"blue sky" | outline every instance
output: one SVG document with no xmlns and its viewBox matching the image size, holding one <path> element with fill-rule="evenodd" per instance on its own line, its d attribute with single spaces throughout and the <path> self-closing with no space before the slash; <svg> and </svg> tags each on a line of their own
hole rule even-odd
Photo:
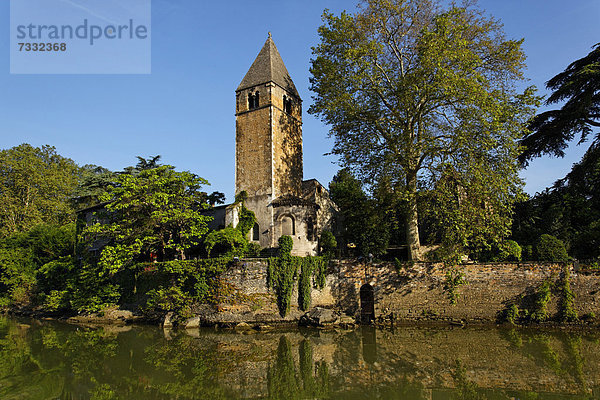
<svg viewBox="0 0 600 400">
<path fill-rule="evenodd" d="M 9 0 L 0 0 L 0 23 L 4 28 L 0 40 L 1 67 L 0 72 L 0 148 L 5 149 L 22 143 L 54 145 L 61 155 L 72 158 L 79 164 L 97 164 L 116 171 L 136 162 L 135 156 L 162 155 L 163 162 L 174 165 L 181 170 L 189 170 L 207 179 L 213 185 L 206 189 L 223 191 L 231 200 L 234 187 L 234 150 L 235 142 L 234 91 L 253 61 L 270 31 L 304 103 L 305 112 L 311 103 L 308 78 L 311 49 L 318 41 L 317 31 L 324 7 L 336 12 L 354 9 L 354 1 L 244 1 L 152 0 L 152 72 L 148 75 L 10 75 Z M 528 57 L 527 78 L 544 93 L 544 83 L 574 60 L 588 54 L 593 44 L 600 42 L 600 0 L 575 0 L 568 2 L 553 0 L 479 0 L 480 7 L 503 22 L 508 38 L 525 38 L 524 48 Z M 332 140 L 327 138 L 328 127 L 304 112 L 304 178 L 315 178 L 327 185 L 338 168 L 331 156 L 322 156 L 331 149 Z M 588 147 L 572 145 L 564 159 L 544 158 L 535 161 L 521 174 L 526 182 L 525 190 L 532 194 L 543 189 L 565 175 Z"/>
</svg>

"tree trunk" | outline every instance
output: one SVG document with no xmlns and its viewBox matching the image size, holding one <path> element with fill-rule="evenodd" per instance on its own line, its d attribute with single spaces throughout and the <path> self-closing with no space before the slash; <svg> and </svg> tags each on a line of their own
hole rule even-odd
<svg viewBox="0 0 600 400">
<path fill-rule="evenodd" d="M 409 259 L 412 261 L 421 261 L 422 259 L 421 248 L 419 236 L 417 200 L 417 181 L 416 172 L 414 173 L 409 173 L 407 177 L 408 203 L 406 218 L 406 237 L 409 253 Z"/>
</svg>

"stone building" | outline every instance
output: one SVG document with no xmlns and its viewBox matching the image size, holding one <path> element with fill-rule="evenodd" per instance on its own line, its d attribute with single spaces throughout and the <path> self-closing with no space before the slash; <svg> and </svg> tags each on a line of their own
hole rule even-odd
<svg viewBox="0 0 600 400">
<path fill-rule="evenodd" d="M 315 255 L 318 251 L 318 240 L 323 230 L 333 230 L 335 206 L 329 197 L 328 191 L 315 179 L 303 180 L 302 131 L 302 101 L 277 49 L 270 35 L 236 90 L 236 114 L 235 191 L 236 195 L 245 190 L 248 196 L 244 205 L 255 213 L 258 222 L 250 233 L 250 239 L 264 248 L 276 248 L 279 236 L 288 235 L 293 238 L 295 255 Z M 238 218 L 238 205 L 226 206 L 226 211 L 219 214 L 225 218 L 224 225 L 236 225 Z M 216 226 L 224 224 L 215 220 Z"/>
</svg>

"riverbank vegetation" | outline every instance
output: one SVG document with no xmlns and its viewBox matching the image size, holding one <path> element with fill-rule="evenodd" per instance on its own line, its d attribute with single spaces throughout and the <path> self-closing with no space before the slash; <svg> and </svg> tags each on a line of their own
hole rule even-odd
<svg viewBox="0 0 600 400">
<path fill-rule="evenodd" d="M 333 257 L 444 262 L 450 267 L 446 286 L 454 302 L 461 281 L 451 267 L 463 261 L 582 261 L 597 269 L 600 251 L 600 173 L 599 120 L 600 46 L 550 80 L 548 106 L 564 100 L 563 108 L 534 115 L 541 100 L 530 87 L 519 93 L 514 87 L 524 79 L 525 57 L 520 40 L 507 40 L 500 24 L 474 5 L 439 7 L 436 1 L 367 1 L 354 15 L 325 13 L 311 64 L 311 86 L 316 98 L 309 111 L 330 125 L 336 153 L 343 167 L 329 184 L 330 196 L 339 208 L 335 232 L 323 232 L 318 244 L 322 258 L 292 258 L 288 241 L 282 236 L 278 256 L 270 259 L 268 286 L 276 292 L 281 316 L 288 312 L 293 286 L 297 281 L 300 309 L 309 308 L 311 287 L 323 287 L 327 260 Z M 53 313 L 83 313 L 132 302 L 149 313 L 173 311 L 185 316 L 194 302 L 211 302 L 228 292 L 218 277 L 236 257 L 273 255 L 276 249 L 262 249 L 247 239 L 256 217 L 244 204 L 244 193 L 240 193 L 232 206 L 239 206 L 239 224 L 210 232 L 208 210 L 225 201 L 222 192 L 205 193 L 208 182 L 199 176 L 160 163 L 160 156 L 139 159 L 137 164 L 115 172 L 96 165 L 79 166 L 49 146 L 36 147 L 24 144 L 0 151 L 0 307 L 35 306 Z M 592 143 L 581 161 L 551 187 L 530 197 L 524 194 L 518 172 L 531 158 L 547 154 L 561 156 L 568 141 L 576 137 Z M 565 320 L 574 319 L 568 309 L 571 300 L 565 295 Z M 513 307 L 510 315 L 521 315 Z"/>
<path fill-rule="evenodd" d="M 137 165 L 116 173 L 96 166 L 79 167 L 70 160 L 60 156 L 49 146 L 37 149 L 26 144 L 0 152 L 2 167 L 1 194 L 7 199 L 0 213 L 4 228 L 0 241 L 0 307 L 7 308 L 29 307 L 58 315 L 97 312 L 107 307 L 134 304 L 148 316 L 172 311 L 182 316 L 190 314 L 192 303 L 213 302 L 230 294 L 219 277 L 234 257 L 257 251 L 244 239 L 248 229 L 254 222 L 254 214 L 242 206 L 241 222 L 234 230 L 240 236 L 233 246 L 227 234 L 214 237 L 207 236 L 210 218 L 202 213 L 224 198 L 218 191 L 208 195 L 201 190 L 207 181 L 188 172 L 177 172 L 173 166 L 159 164 L 159 156 L 147 159 L 140 158 Z M 21 215 L 18 210 L 26 206 L 31 212 Z M 217 257 L 202 259 L 212 251 Z M 70 174 L 68 179 L 60 174 Z"/>
</svg>

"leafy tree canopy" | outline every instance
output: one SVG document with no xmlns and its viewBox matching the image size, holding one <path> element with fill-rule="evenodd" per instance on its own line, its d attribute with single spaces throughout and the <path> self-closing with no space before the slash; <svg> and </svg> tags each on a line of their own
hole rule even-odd
<svg viewBox="0 0 600 400">
<path fill-rule="evenodd" d="M 363 190 L 361 182 L 353 176 L 349 170 L 341 169 L 334 177 L 329 186 L 331 199 L 338 205 L 341 218 L 340 222 L 343 229 L 341 236 L 341 246 L 347 248 L 352 245 L 356 246 L 356 252 L 361 255 L 378 254 L 385 252 L 389 242 L 389 235 L 390 221 L 385 219 L 385 214 L 377 211 L 377 202 L 369 197 Z"/>
<path fill-rule="evenodd" d="M 208 209 L 205 193 L 201 191 L 202 185 L 208 185 L 207 181 L 189 172 L 177 172 L 170 164 L 142 170 L 135 174 L 121 174 L 117 176 L 115 185 L 110 187 L 109 191 L 101 196 L 100 200 L 108 202 L 106 209 L 111 223 L 105 224 L 98 223 L 87 228 L 85 233 L 96 234 L 110 238 L 110 243 L 103 248 L 100 263 L 107 270 L 115 272 L 127 267 L 136 261 L 149 257 L 150 253 L 154 253 L 161 259 L 186 258 L 186 251 L 199 243 L 201 239 L 208 231 L 208 222 L 211 217 L 203 215 L 202 210 Z"/>
<path fill-rule="evenodd" d="M 525 149 L 520 156 L 520 161 L 526 165 L 530 159 L 546 154 L 563 157 L 565 149 L 570 141 L 579 135 L 579 143 L 584 142 L 593 132 L 593 128 L 600 128 L 600 43 L 595 45 L 592 51 L 584 57 L 573 62 L 563 71 L 548 81 L 546 87 L 552 91 L 545 104 L 549 105 L 564 102 L 560 109 L 547 111 L 539 114 L 533 118 L 529 126 L 530 133 L 523 139 L 522 143 Z M 600 137 L 600 129 L 595 134 L 593 141 L 598 144 Z"/>
<path fill-rule="evenodd" d="M 441 180 L 448 175 L 456 177 L 452 195 L 438 196 L 438 207 L 475 207 L 479 209 L 456 213 L 455 229 L 460 230 L 469 225 L 468 218 L 478 218 L 478 224 L 496 240 L 486 217 L 499 211 L 499 221 L 503 227 L 497 234 L 506 236 L 510 222 L 510 208 L 520 188 L 516 162 L 523 125 L 530 119 L 538 100 L 530 89 L 518 94 L 514 84 L 523 79 L 524 57 L 520 40 L 507 40 L 498 22 L 484 16 L 483 12 L 472 7 L 451 6 L 444 12 L 436 1 L 410 0 L 365 0 L 359 4 L 359 10 L 354 16 L 347 13 L 336 16 L 326 11 L 323 16 L 324 24 L 319 28 L 320 42 L 313 50 L 311 88 L 315 94 L 314 103 L 309 110 L 331 126 L 330 134 L 335 139 L 333 153 L 362 180 L 371 185 L 386 177 L 395 197 L 405 203 L 406 237 L 412 259 L 421 259 L 417 195 L 423 188 L 436 192 Z M 456 198 L 481 189 L 469 202 L 456 202 Z M 469 235 L 460 233 L 454 235 L 474 239 Z"/>
<path fill-rule="evenodd" d="M 70 159 L 58 155 L 54 147 L 45 145 L 40 148 L 34 147 L 28 144 L 22 144 L 9 149 L 0 151 L 0 237 L 5 237 L 12 234 L 26 231 L 35 225 L 42 223 L 51 223 L 60 224 L 73 220 L 73 212 L 70 202 L 70 197 L 78 182 L 78 166 Z"/>
<path fill-rule="evenodd" d="M 47 270 L 49 265 L 58 260 L 70 260 L 74 252 L 75 242 L 75 223 L 71 223 L 61 226 L 46 224 L 36 225 L 27 232 L 19 233 L 0 239 L 0 302 L 28 302 L 32 293 L 37 289 L 43 290 L 51 284 L 67 278 L 66 274 L 55 273 L 50 277 L 46 275 L 39 279 L 40 272 Z"/>
<path fill-rule="evenodd" d="M 79 173 L 79 185 L 74 189 L 72 197 L 72 202 L 75 208 L 79 210 L 88 207 L 97 205 L 100 201 L 100 196 L 107 191 L 110 186 L 114 184 L 116 174 L 104 167 L 88 164 L 80 168 Z"/>
<path fill-rule="evenodd" d="M 555 236 L 564 242 L 571 255 L 582 260 L 600 257 L 600 144 L 592 144 L 580 162 L 574 165 L 572 169 L 566 177 L 557 181 L 552 187 L 517 205 L 513 229 L 513 238 L 523 245 L 535 246 L 538 238 L 545 233 Z"/>
</svg>

